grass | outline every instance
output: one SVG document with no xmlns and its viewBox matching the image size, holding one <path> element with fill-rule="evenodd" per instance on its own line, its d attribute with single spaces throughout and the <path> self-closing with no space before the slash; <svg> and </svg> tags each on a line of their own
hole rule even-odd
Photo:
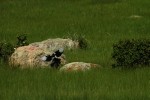
<svg viewBox="0 0 150 100">
<path fill-rule="evenodd" d="M 150 72 L 148 67 L 144 68 L 140 68 L 133 70 L 127 70 L 111 69 L 112 60 L 111 57 L 112 49 L 112 45 L 121 39 L 129 39 L 150 38 L 150 15 L 149 10 L 150 0 L 81 0 L 1 0 L 0 7 L 0 41 L 9 41 L 12 43 L 16 43 L 16 38 L 17 34 L 24 33 L 28 34 L 28 39 L 30 43 L 32 42 L 41 41 L 50 38 L 54 38 L 67 36 L 69 34 L 83 34 L 89 42 L 90 49 L 84 50 L 65 51 L 68 62 L 77 61 L 82 61 L 95 63 L 99 64 L 105 68 L 98 70 L 93 70 L 88 72 L 82 73 L 60 73 L 56 71 L 49 69 L 36 69 L 30 70 L 10 69 L 7 65 L 1 64 L 0 67 L 0 99 L 3 100 L 47 100 L 59 100 L 61 99 L 68 100 L 72 99 L 73 100 L 79 99 L 84 100 L 90 100 L 94 98 L 94 100 L 101 100 L 99 99 L 108 100 L 149 100 L 150 98 L 149 92 L 150 80 L 149 76 Z M 133 15 L 138 15 L 142 18 L 129 18 Z"/>
<path fill-rule="evenodd" d="M 109 66 L 108 62 L 111 62 L 110 56 L 112 51 L 112 44 L 116 42 L 121 39 L 132 38 L 150 38 L 149 19 L 149 2 L 146 0 L 142 1 L 138 0 L 135 3 L 134 0 L 126 1 L 128 0 L 105 0 L 108 2 L 104 2 L 100 0 L 54 0 L 48 1 L 50 0 L 37 0 L 39 1 L 31 0 L 27 0 L 23 1 L 17 0 L 12 1 L 8 0 L 4 0 L 0 5 L 1 16 L 0 17 L 0 39 L 3 41 L 10 41 L 15 44 L 16 40 L 16 35 L 22 33 L 28 34 L 28 39 L 30 43 L 32 42 L 41 41 L 50 38 L 63 37 L 69 34 L 83 34 L 89 40 L 91 48 L 87 52 L 88 56 L 92 56 L 92 58 L 85 61 L 90 62 L 93 58 L 94 63 L 97 63 Z M 133 15 L 138 15 L 142 17 L 138 19 L 129 17 Z M 76 54 L 80 57 L 80 52 Z M 95 56 L 96 51 L 99 53 Z M 98 3 L 91 3 L 96 2 Z M 85 58 L 81 59 L 84 60 Z"/>
<path fill-rule="evenodd" d="M 0 82 L 0 87 L 2 91 L 0 91 L 0 98 L 3 100 L 50 100 L 77 100 L 75 99 L 84 100 L 90 100 L 92 99 L 97 100 L 101 99 L 106 100 L 127 100 L 125 99 L 134 100 L 149 100 L 150 96 L 149 92 L 150 88 L 149 86 L 150 84 L 150 79 L 148 76 L 150 75 L 149 68 L 141 68 L 143 69 L 128 70 L 110 69 L 96 70 L 92 70 L 88 72 L 81 73 L 61 73 L 55 70 L 49 69 L 41 69 L 31 70 L 27 69 L 25 70 L 11 69 L 13 70 L 7 69 L 0 69 L 1 73 L 0 74 L 1 77 Z"/>
</svg>

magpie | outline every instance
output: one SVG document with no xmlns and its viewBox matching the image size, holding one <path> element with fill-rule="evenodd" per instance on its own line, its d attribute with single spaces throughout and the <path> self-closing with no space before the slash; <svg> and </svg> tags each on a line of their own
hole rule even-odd
<svg viewBox="0 0 150 100">
<path fill-rule="evenodd" d="M 57 57 L 59 57 L 63 54 L 64 50 L 65 49 L 61 48 L 60 49 L 56 51 L 51 55 L 47 55 L 42 57 L 41 59 L 44 61 L 51 61 L 52 62 L 51 65 L 53 67 L 58 68 L 58 66 L 59 66 L 61 62 L 60 63 L 60 58 Z"/>
</svg>

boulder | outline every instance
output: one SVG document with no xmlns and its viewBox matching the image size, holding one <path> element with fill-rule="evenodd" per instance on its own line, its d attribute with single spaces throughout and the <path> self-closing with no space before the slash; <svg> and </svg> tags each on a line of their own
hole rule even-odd
<svg viewBox="0 0 150 100">
<path fill-rule="evenodd" d="M 31 67 L 29 68 L 38 67 L 44 68 L 50 66 L 50 63 L 52 62 L 48 62 L 41 60 L 41 56 L 42 57 L 46 55 L 52 54 L 54 52 L 46 50 L 35 46 L 31 46 L 31 45 L 29 46 L 24 46 L 17 48 L 13 54 L 11 56 L 10 60 L 10 64 L 17 66 L 20 66 L 22 68 L 26 68 Z M 63 54 L 60 58 L 61 60 L 61 64 L 65 64 L 66 63 L 65 58 L 65 57 Z"/>
<path fill-rule="evenodd" d="M 84 71 L 89 70 L 93 68 L 97 68 L 100 67 L 96 64 L 89 63 L 81 62 L 71 62 L 73 63 L 69 63 L 60 68 L 60 71 L 64 71 L 68 72 L 73 71 Z"/>
<path fill-rule="evenodd" d="M 37 42 L 29 44 L 29 46 L 33 46 L 41 48 L 45 50 L 54 51 L 60 49 L 58 48 L 63 48 L 71 50 L 70 49 L 78 48 L 79 47 L 79 43 L 76 41 L 72 41 L 74 40 L 68 39 L 57 38 L 55 39 L 48 39 L 41 42 Z"/>
<path fill-rule="evenodd" d="M 70 39 L 65 39 L 58 38 L 54 39 L 51 39 L 45 40 L 41 42 L 37 42 L 29 44 L 28 46 L 24 46 L 16 48 L 14 53 L 11 55 L 10 60 L 10 64 L 12 64 L 16 66 L 17 65 L 18 65 L 23 68 L 32 67 L 45 67 L 49 66 L 51 62 L 42 61 L 41 58 L 42 57 L 46 55 L 50 55 L 57 50 L 61 48 L 67 49 L 71 49 L 78 48 L 78 42 L 74 41 Z M 61 59 L 61 63 L 62 65 L 66 63 L 65 56 L 63 55 L 59 58 Z"/>
</svg>

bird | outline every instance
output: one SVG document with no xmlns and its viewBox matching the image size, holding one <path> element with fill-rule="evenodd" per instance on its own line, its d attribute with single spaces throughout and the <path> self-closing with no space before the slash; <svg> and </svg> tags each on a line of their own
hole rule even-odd
<svg viewBox="0 0 150 100">
<path fill-rule="evenodd" d="M 59 49 L 52 54 L 53 55 L 48 55 L 41 57 L 41 60 L 44 61 L 50 61 L 55 58 L 57 58 L 61 56 L 63 54 L 64 50 L 65 49 L 61 48 Z"/>
</svg>

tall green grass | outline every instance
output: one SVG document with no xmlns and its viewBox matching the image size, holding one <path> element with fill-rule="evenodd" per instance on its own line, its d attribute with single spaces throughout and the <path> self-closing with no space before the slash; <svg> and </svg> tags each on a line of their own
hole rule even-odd
<svg viewBox="0 0 150 100">
<path fill-rule="evenodd" d="M 102 100 L 149 100 L 150 98 L 149 91 L 150 93 L 150 81 L 149 74 L 150 76 L 149 68 L 140 68 L 133 70 L 128 70 L 110 69 L 112 62 L 111 56 L 112 50 L 112 45 L 121 39 L 129 39 L 150 38 L 150 7 L 149 9 L 150 1 L 148 0 L 0 0 L 0 41 L 9 41 L 15 44 L 17 39 L 16 38 L 17 34 L 25 33 L 28 34 L 28 39 L 30 43 L 32 42 L 41 41 L 50 38 L 66 37 L 69 34 L 81 34 L 85 36 L 89 43 L 89 48 L 86 50 L 80 50 L 66 51 L 64 52 L 68 61 L 68 62 L 77 61 L 82 61 L 100 64 L 105 69 L 97 70 L 93 70 L 88 72 L 80 73 L 61 73 L 56 70 L 48 69 L 28 69 L 24 70 L 18 69 L 10 69 L 7 65 L 1 64 L 0 67 L 0 100 Z M 132 15 L 138 15 L 142 18 L 131 18 Z"/>
<path fill-rule="evenodd" d="M 101 100 L 99 99 L 108 100 L 149 100 L 150 98 L 150 93 L 149 95 L 150 89 L 150 79 L 148 76 L 150 75 L 149 68 L 145 68 L 132 70 L 106 69 L 98 70 L 92 70 L 88 72 L 68 73 L 62 73 L 55 70 L 49 69 L 36 69 L 32 70 L 26 69 L 27 70 L 11 69 L 13 70 L 8 69 L 4 69 L 0 68 L 0 77 L 1 75 L 0 82 L 0 99 L 3 100 L 78 100 L 76 99 L 83 100 Z"/>
</svg>

